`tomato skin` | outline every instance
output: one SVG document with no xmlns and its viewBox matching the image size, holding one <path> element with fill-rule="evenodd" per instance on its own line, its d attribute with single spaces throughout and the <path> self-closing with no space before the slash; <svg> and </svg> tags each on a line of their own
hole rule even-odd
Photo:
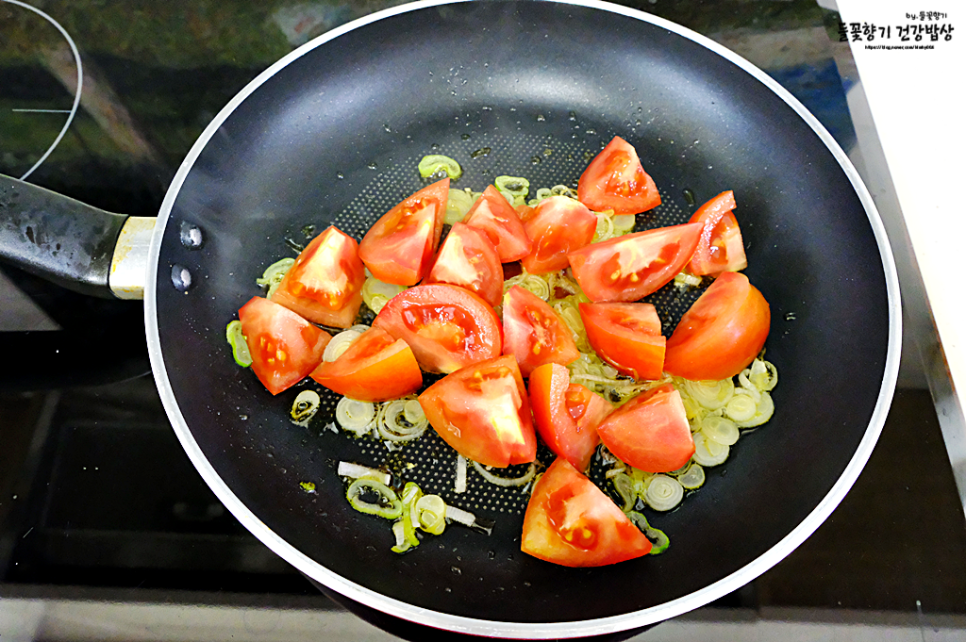
<svg viewBox="0 0 966 642">
<path fill-rule="evenodd" d="M 537 205 L 533 214 L 524 224 L 525 231 L 533 243 L 531 253 L 521 260 L 524 269 L 531 274 L 541 274 L 565 269 L 568 265 L 567 254 L 591 243 L 596 230 L 597 218 L 587 207 L 578 201 L 565 196 L 552 196 L 542 201 Z"/>
<path fill-rule="evenodd" d="M 532 423 L 528 400 L 521 373 L 513 356 L 504 356 L 471 365 L 448 375 L 428 388 L 417 398 L 431 425 L 446 442 L 465 457 L 484 465 L 500 467 L 531 462 L 536 458 L 536 436 Z"/>
<path fill-rule="evenodd" d="M 369 328 L 341 355 L 335 361 L 322 363 L 309 374 L 316 382 L 338 393 L 356 400 L 375 402 L 396 399 L 415 392 L 423 385 L 422 373 L 411 349 L 402 339 L 396 340 L 380 328 Z"/>
<path fill-rule="evenodd" d="M 745 275 L 734 272 L 723 272 L 683 316 L 668 341 L 664 369 L 668 373 L 692 380 L 720 380 L 737 375 L 761 352 L 770 328 L 770 307 L 761 292 L 751 284 Z"/>
<path fill-rule="evenodd" d="M 736 207 L 733 191 L 729 190 L 718 195 L 700 207 L 690 219 L 690 223 L 701 223 L 703 227 L 697 247 L 689 265 L 689 271 L 696 275 L 716 275 L 724 271 L 740 271 L 747 267 L 747 260 L 739 226 L 732 210 Z"/>
<path fill-rule="evenodd" d="M 591 162 L 580 177 L 578 184 L 578 197 L 580 201 L 595 211 L 613 210 L 615 215 L 635 214 L 649 210 L 661 204 L 661 197 L 653 180 L 644 170 L 634 147 L 619 137 L 615 137 Z"/>
<path fill-rule="evenodd" d="M 376 278 L 387 283 L 402 285 L 414 285 L 424 278 L 432 265 L 433 256 L 442 232 L 449 189 L 449 178 L 445 178 L 418 191 L 395 206 L 378 220 L 366 234 L 359 246 L 359 255 L 364 264 Z"/>
<path fill-rule="evenodd" d="M 598 433 L 605 446 L 621 461 L 644 471 L 657 473 L 677 470 L 690 460 L 695 450 L 694 444 L 685 408 L 679 393 L 670 383 L 642 393 L 613 412 L 598 426 Z"/>
<path fill-rule="evenodd" d="M 484 189 L 482 196 L 473 205 L 463 220 L 466 224 L 484 231 L 489 239 L 494 245 L 502 263 L 517 261 L 531 253 L 532 243 L 525 230 L 522 221 L 514 208 L 493 184 Z"/>
<path fill-rule="evenodd" d="M 303 379 L 321 362 L 323 351 L 331 338 L 329 334 L 283 306 L 262 297 L 253 297 L 238 311 L 243 333 L 252 357 L 251 368 L 263 385 L 275 396 Z"/>
<path fill-rule="evenodd" d="M 358 254 L 358 243 L 332 225 L 312 240 L 299 255 L 272 295 L 271 300 L 289 309 L 312 322 L 327 326 L 346 328 L 352 325 L 362 303 L 361 289 L 365 281 L 364 266 Z"/>
<path fill-rule="evenodd" d="M 548 304 L 532 293 L 519 286 L 512 286 L 503 297 L 503 353 L 514 355 L 524 376 L 528 377 L 535 368 L 546 363 L 557 363 L 565 366 L 579 358 L 580 354 L 573 340 L 571 331 Z"/>
<path fill-rule="evenodd" d="M 427 284 L 407 289 L 389 301 L 374 319 L 372 326 L 381 328 L 397 339 L 402 339 L 409 345 L 421 367 L 430 372 L 451 373 L 465 366 L 499 356 L 502 352 L 502 330 L 500 322 L 492 307 L 478 295 L 462 287 L 446 284 Z"/>
<path fill-rule="evenodd" d="M 640 557 L 651 552 L 652 544 L 604 492 L 562 457 L 558 457 L 535 485 L 526 510 L 521 541 L 521 551 L 545 561 L 569 567 L 598 567 Z"/>
<path fill-rule="evenodd" d="M 630 234 L 592 244 L 569 254 L 568 259 L 576 280 L 592 302 L 622 301 L 635 301 L 656 291 L 672 280 L 690 260 L 696 248 L 702 225 L 695 223 L 658 228 Z"/>
<path fill-rule="evenodd" d="M 662 378 L 666 340 L 661 334 L 661 321 L 654 306 L 646 303 L 611 302 L 607 303 L 579 303 L 578 308 L 589 342 L 597 354 L 623 374 L 639 379 L 654 380 Z"/>
<path fill-rule="evenodd" d="M 447 283 L 464 287 L 478 294 L 492 306 L 499 306 L 503 293 L 503 270 L 499 255 L 487 236 L 483 231 L 463 223 L 455 223 L 443 243 L 425 283 Z"/>
<path fill-rule="evenodd" d="M 595 428 L 613 409 L 612 404 L 583 386 L 570 382 L 569 370 L 563 365 L 549 363 L 540 366 L 531 373 L 528 382 L 531 408 L 537 433 L 554 453 L 570 462 L 574 467 L 581 471 L 587 470 L 600 439 Z"/>
</svg>

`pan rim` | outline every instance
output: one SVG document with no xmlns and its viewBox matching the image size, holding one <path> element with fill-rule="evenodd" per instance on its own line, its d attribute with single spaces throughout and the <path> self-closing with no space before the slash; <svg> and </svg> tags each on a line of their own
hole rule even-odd
<svg viewBox="0 0 966 642">
<path fill-rule="evenodd" d="M 546 639 L 591 636 L 624 631 L 660 622 L 699 608 L 747 584 L 777 564 L 809 537 L 827 518 L 851 488 L 867 462 L 883 428 L 897 383 L 901 342 L 901 307 L 898 277 L 889 239 L 871 196 L 848 157 L 821 123 L 789 92 L 753 64 L 710 39 L 687 28 L 651 14 L 597 0 L 543 0 L 618 14 L 663 28 L 710 50 L 755 78 L 785 102 L 812 129 L 829 150 L 849 180 L 866 213 L 877 244 L 885 275 L 889 317 L 888 340 L 883 379 L 870 423 L 849 463 L 824 498 L 797 526 L 772 547 L 735 572 L 693 593 L 640 611 L 589 620 L 551 623 L 499 622 L 449 614 L 415 606 L 375 592 L 327 569 L 295 548 L 264 524 L 234 493 L 210 463 L 193 436 L 175 398 L 161 351 L 156 298 L 162 236 L 174 205 L 187 176 L 211 138 L 241 103 L 282 69 L 314 49 L 353 30 L 400 14 L 472 0 L 421 0 L 370 14 L 333 29 L 287 54 L 255 78 L 232 99 L 207 126 L 179 168 L 163 200 L 151 244 L 145 290 L 145 322 L 149 356 L 163 406 L 177 436 L 196 469 L 221 502 L 258 539 L 295 568 L 342 595 L 387 614 L 440 629 L 481 636 L 520 639 Z"/>
</svg>

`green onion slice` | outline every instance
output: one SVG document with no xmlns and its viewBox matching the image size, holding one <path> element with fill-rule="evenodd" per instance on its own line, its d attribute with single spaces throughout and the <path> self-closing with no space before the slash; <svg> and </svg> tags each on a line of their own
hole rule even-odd
<svg viewBox="0 0 966 642">
<path fill-rule="evenodd" d="M 305 424 L 315 415 L 319 408 L 321 403 L 321 399 L 317 392 L 310 390 L 304 390 L 295 397 L 290 413 L 291 419 L 297 423 Z"/>
<path fill-rule="evenodd" d="M 444 221 L 445 224 L 452 225 L 463 220 L 477 199 L 470 193 L 464 190 L 452 188 L 449 191 L 445 216 Z"/>
<path fill-rule="evenodd" d="M 662 511 L 667 511 L 672 509 L 678 505 L 683 499 L 684 491 L 683 486 L 674 478 L 663 474 L 659 474 L 651 478 L 647 485 L 644 498 L 646 503 L 655 510 Z"/>
<path fill-rule="evenodd" d="M 405 538 L 411 546 L 418 546 L 420 542 L 416 534 L 416 526 L 418 522 L 416 518 L 416 510 L 415 506 L 418 501 L 423 495 L 422 491 L 416 483 L 412 482 L 408 482 L 404 485 L 402 500 L 403 504 L 402 517 Z"/>
<path fill-rule="evenodd" d="M 424 495 L 415 502 L 414 509 L 415 514 L 414 525 L 418 525 L 421 529 L 434 535 L 439 535 L 444 532 L 446 525 L 446 514 L 447 506 L 443 498 L 438 495 Z"/>
<path fill-rule="evenodd" d="M 761 397 L 758 403 L 755 415 L 747 421 L 735 421 L 740 428 L 749 428 L 758 426 L 770 420 L 774 412 L 774 402 L 769 392 L 761 392 Z"/>
<path fill-rule="evenodd" d="M 696 463 L 692 463 L 683 474 L 677 476 L 677 480 L 685 490 L 695 490 L 701 487 L 704 483 L 706 479 L 705 473 L 703 467 Z"/>
<path fill-rule="evenodd" d="M 420 161 L 418 165 L 418 171 L 423 178 L 433 178 L 437 177 L 442 178 L 446 176 L 454 180 L 459 178 L 462 174 L 462 169 L 457 161 L 447 156 L 435 154 L 424 156 Z"/>
<path fill-rule="evenodd" d="M 612 480 L 616 491 L 623 501 L 622 511 L 627 512 L 631 511 L 635 507 L 637 500 L 637 495 L 635 491 L 635 481 L 628 475 L 624 473 L 617 473 Z"/>
<path fill-rule="evenodd" d="M 252 358 L 247 343 L 246 339 L 242 333 L 242 328 L 240 320 L 233 320 L 227 325 L 226 332 L 226 337 L 232 349 L 233 358 L 238 365 L 244 367 L 249 367 L 252 362 Z"/>
<path fill-rule="evenodd" d="M 394 491 L 386 485 L 372 479 L 358 478 L 350 484 L 347 491 L 347 498 L 351 506 L 362 513 L 374 515 L 388 519 L 397 519 L 402 515 L 403 509 L 402 502 Z M 379 497 L 376 503 L 367 501 L 362 496 L 368 493 L 375 494 Z"/>
<path fill-rule="evenodd" d="M 526 197 L 529 191 L 529 182 L 526 178 L 509 176 L 497 176 L 494 183 L 499 192 L 514 206 L 526 204 Z"/>
<path fill-rule="evenodd" d="M 670 542 L 668 537 L 663 531 L 654 528 L 650 526 L 643 514 L 633 511 L 627 514 L 631 520 L 644 534 L 652 544 L 651 555 L 656 555 L 665 552 L 669 546 Z"/>
<path fill-rule="evenodd" d="M 397 520 L 392 527 L 392 531 L 395 537 L 395 544 L 391 549 L 393 552 L 401 554 L 406 552 L 412 548 L 411 544 L 405 538 L 403 520 Z"/>
<path fill-rule="evenodd" d="M 288 271 L 295 262 L 294 258 L 288 257 L 280 260 L 272 264 L 266 269 L 261 278 L 256 279 L 256 284 L 269 287 L 266 296 L 270 298 Z"/>
</svg>

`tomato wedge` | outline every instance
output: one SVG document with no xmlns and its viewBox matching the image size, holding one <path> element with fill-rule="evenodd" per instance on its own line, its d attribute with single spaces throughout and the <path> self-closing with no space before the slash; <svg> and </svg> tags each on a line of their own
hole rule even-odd
<svg viewBox="0 0 966 642">
<path fill-rule="evenodd" d="M 373 327 L 363 333 L 345 352 L 332 362 L 323 362 L 309 375 L 318 383 L 338 393 L 356 400 L 376 402 L 399 398 L 415 392 L 422 387 L 422 373 L 411 349 L 403 340 L 394 339 L 382 329 Z"/>
<path fill-rule="evenodd" d="M 613 409 L 612 404 L 582 385 L 571 383 L 569 370 L 563 365 L 549 363 L 538 367 L 531 374 L 528 381 L 530 402 L 536 429 L 542 439 L 554 453 L 564 458 L 580 471 L 587 470 L 600 439 L 595 428 Z"/>
<path fill-rule="evenodd" d="M 321 362 L 324 349 L 331 339 L 330 335 L 287 308 L 261 297 L 254 297 L 239 310 L 242 331 L 252 357 L 251 368 L 263 385 L 275 396 L 303 379 Z"/>
<path fill-rule="evenodd" d="M 503 332 L 504 336 L 503 353 L 514 355 L 524 376 L 527 377 L 537 367 L 546 363 L 557 363 L 565 366 L 579 358 L 580 354 L 573 340 L 571 331 L 559 317 L 550 305 L 526 289 L 516 285 L 511 287 L 503 297 Z"/>
<path fill-rule="evenodd" d="M 580 201 L 595 211 L 613 210 L 615 214 L 635 214 L 652 209 L 661 204 L 661 197 L 653 180 L 644 170 L 634 147 L 619 137 L 615 137 L 591 162 L 580 178 L 578 184 L 578 197 Z"/>
<path fill-rule="evenodd" d="M 428 388 L 417 398 L 429 422 L 441 437 L 460 454 L 484 465 L 500 467 L 531 462 L 536 458 L 536 437 L 532 422 L 526 391 L 520 371 L 513 356 L 504 356 L 475 364 L 448 375 Z"/>
<path fill-rule="evenodd" d="M 363 299 L 361 292 L 365 279 L 364 265 L 359 257 L 357 242 L 332 225 L 311 241 L 299 255 L 270 298 L 312 322 L 328 326 L 346 328 L 354 323 Z"/>
<path fill-rule="evenodd" d="M 541 274 L 565 269 L 568 265 L 567 254 L 591 243 L 596 229 L 597 217 L 582 203 L 566 196 L 552 196 L 542 201 L 537 205 L 533 214 L 524 225 L 526 233 L 533 243 L 531 253 L 522 259 L 523 269 L 532 274 Z"/>
<path fill-rule="evenodd" d="M 697 244 L 702 226 L 696 222 L 682 225 L 658 228 L 626 235 L 589 245 L 567 255 L 575 278 L 588 297 L 594 302 L 615 301 L 634 301 L 654 292 L 672 280 L 690 260 Z"/>
<path fill-rule="evenodd" d="M 688 462 L 695 452 L 695 448 L 685 408 L 679 393 L 670 383 L 642 393 L 613 412 L 598 426 L 598 433 L 602 441 L 612 454 L 625 463 L 647 472 L 670 472 L 678 469 Z"/>
<path fill-rule="evenodd" d="M 494 185 L 490 185 L 484 191 L 481 197 L 474 203 L 462 221 L 466 224 L 484 231 L 489 239 L 494 245 L 503 263 L 520 260 L 530 253 L 532 244 L 516 211 Z"/>
<path fill-rule="evenodd" d="M 462 223 L 455 223 L 443 243 L 425 283 L 447 283 L 464 287 L 478 294 L 492 306 L 499 306 L 503 293 L 503 270 L 499 255 L 485 233 L 481 230 Z"/>
<path fill-rule="evenodd" d="M 359 246 L 359 255 L 365 265 L 375 277 L 383 282 L 400 285 L 414 285 L 424 278 L 431 266 L 434 253 L 441 235 L 449 190 L 449 178 L 445 178 L 418 191 L 398 204 L 380 218 L 366 234 Z"/>
<path fill-rule="evenodd" d="M 397 339 L 402 339 L 409 345 L 421 367 L 430 372 L 451 373 L 465 366 L 499 356 L 502 352 L 502 331 L 500 322 L 491 306 L 479 296 L 464 288 L 447 284 L 429 284 L 410 288 L 391 299 L 374 319 L 372 326 L 381 328 Z"/>
<path fill-rule="evenodd" d="M 699 223 L 703 226 L 697 247 L 689 265 L 689 270 L 696 275 L 716 275 L 725 271 L 739 271 L 747 268 L 747 260 L 738 223 L 732 210 L 736 207 L 733 191 L 729 190 L 720 194 L 700 207 L 690 219 L 690 223 Z"/>
<path fill-rule="evenodd" d="M 557 458 L 538 481 L 533 490 L 525 513 L 521 545 L 522 551 L 539 559 L 569 567 L 594 567 L 612 564 L 646 555 L 651 551 L 652 544 L 608 496 L 563 458 Z"/>
<path fill-rule="evenodd" d="M 770 328 L 770 307 L 761 292 L 751 284 L 745 275 L 733 272 L 723 272 L 683 316 L 668 341 L 664 369 L 668 373 L 692 380 L 720 380 L 737 375 L 761 352 Z"/>
<path fill-rule="evenodd" d="M 661 321 L 654 306 L 646 303 L 609 302 L 605 303 L 579 303 L 578 308 L 590 344 L 598 355 L 622 373 L 636 379 L 655 380 L 662 377 L 666 340 L 661 334 Z"/>
</svg>

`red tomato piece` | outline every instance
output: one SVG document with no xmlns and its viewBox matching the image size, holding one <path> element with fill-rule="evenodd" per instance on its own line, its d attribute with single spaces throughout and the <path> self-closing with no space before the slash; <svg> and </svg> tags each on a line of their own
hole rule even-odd
<svg viewBox="0 0 966 642">
<path fill-rule="evenodd" d="M 512 286 L 503 297 L 503 330 L 504 336 L 503 353 L 514 355 L 524 376 L 527 377 L 537 367 L 546 363 L 557 363 L 565 366 L 579 358 L 580 354 L 573 340 L 571 331 L 548 304 L 532 293 L 519 286 Z"/>
<path fill-rule="evenodd" d="M 365 280 L 364 265 L 359 257 L 357 241 L 331 226 L 311 241 L 298 257 L 270 298 L 312 322 L 328 326 L 346 328 L 353 325 L 362 302 L 361 290 Z"/>
<path fill-rule="evenodd" d="M 468 212 L 463 222 L 473 227 L 484 231 L 497 250 L 502 263 L 520 260 L 530 253 L 532 244 L 515 209 L 494 185 L 489 185 L 480 198 L 476 201 Z"/>
<path fill-rule="evenodd" d="M 421 366 L 427 371 L 449 373 L 468 365 L 496 357 L 502 354 L 502 331 L 499 319 L 490 305 L 476 294 L 464 288 L 447 284 L 430 284 L 417 286 L 406 290 L 389 301 L 375 318 L 372 325 L 383 329 L 396 339 L 403 339 L 411 348 Z"/>
<path fill-rule="evenodd" d="M 627 214 L 635 214 L 652 209 L 661 204 L 661 197 L 653 180 L 644 170 L 634 147 L 619 137 L 615 137 L 591 162 L 580 178 L 578 184 L 578 197 L 580 201 L 595 211 L 613 210 L 616 215 Z"/>
<path fill-rule="evenodd" d="M 613 412 L 598 426 L 598 433 L 602 441 L 612 454 L 625 463 L 647 472 L 669 472 L 681 468 L 694 454 L 695 448 L 685 408 L 679 393 L 670 383 L 642 393 Z"/>
<path fill-rule="evenodd" d="M 291 387 L 303 379 L 321 362 L 323 351 L 331 338 L 329 334 L 285 307 L 261 297 L 254 297 L 239 310 L 242 331 L 252 357 L 251 368 L 263 385 L 274 395 Z"/>
<path fill-rule="evenodd" d="M 696 249 L 688 269 L 695 275 L 716 275 L 725 271 L 740 271 L 747 267 L 747 261 L 739 226 L 732 210 L 736 207 L 733 191 L 729 190 L 720 194 L 700 207 L 690 219 L 690 223 L 701 223 L 703 227 Z"/>
<path fill-rule="evenodd" d="M 533 214 L 524 225 L 526 233 L 533 243 L 531 253 L 522 259 L 523 269 L 532 274 L 541 274 L 565 269 L 568 265 L 567 255 L 591 243 L 597 226 L 597 217 L 582 203 L 566 196 L 553 196 L 542 201 L 537 205 Z"/>
<path fill-rule="evenodd" d="M 557 458 L 535 485 L 525 514 L 521 544 L 521 551 L 542 560 L 569 567 L 594 567 L 612 564 L 646 555 L 651 551 L 652 544 L 608 496 L 563 458 Z"/>
<path fill-rule="evenodd" d="M 366 234 L 359 246 L 359 255 L 364 264 L 376 278 L 384 282 L 401 285 L 414 285 L 424 278 L 432 264 L 433 255 L 440 239 L 449 191 L 448 177 L 418 191 L 394 207 L 379 219 Z"/>
<path fill-rule="evenodd" d="M 464 287 L 478 294 L 491 305 L 498 306 L 502 298 L 503 280 L 503 270 L 499 255 L 487 236 L 483 231 L 463 223 L 455 223 L 443 243 L 425 283 L 447 283 Z"/>
<path fill-rule="evenodd" d="M 499 467 L 532 462 L 536 456 L 536 439 L 526 392 L 520 371 L 513 356 L 504 356 L 471 365 L 448 375 L 427 388 L 417 399 L 431 425 L 446 442 L 465 457 L 485 465 Z"/>
<path fill-rule="evenodd" d="M 720 275 L 683 316 L 668 341 L 664 369 L 668 373 L 692 380 L 720 380 L 737 375 L 761 352 L 770 328 L 770 307 L 761 292 L 751 284 L 745 274 L 726 272 Z"/>
<path fill-rule="evenodd" d="M 554 453 L 564 458 L 580 471 L 586 471 L 600 439 L 595 428 L 613 409 L 612 404 L 582 385 L 570 383 L 569 369 L 559 364 L 549 363 L 538 367 L 531 374 L 528 381 L 530 402 L 536 429 L 542 439 Z"/>
<path fill-rule="evenodd" d="M 626 235 L 589 245 L 567 255 L 575 278 L 588 297 L 594 302 L 615 301 L 634 301 L 654 292 L 672 280 L 692 258 L 702 228 L 700 224 L 691 223 L 682 225 L 658 228 Z"/>
<path fill-rule="evenodd" d="M 590 344 L 598 355 L 622 373 L 637 379 L 654 380 L 662 378 L 666 339 L 661 335 L 661 321 L 654 306 L 646 303 L 609 302 L 605 303 L 580 303 L 578 307 Z"/>
<path fill-rule="evenodd" d="M 411 349 L 403 340 L 393 338 L 382 329 L 373 327 L 364 332 L 345 352 L 332 362 L 323 362 L 309 375 L 318 383 L 338 393 L 353 399 L 375 402 L 396 399 L 415 392 L 422 387 L 422 373 Z"/>
</svg>

